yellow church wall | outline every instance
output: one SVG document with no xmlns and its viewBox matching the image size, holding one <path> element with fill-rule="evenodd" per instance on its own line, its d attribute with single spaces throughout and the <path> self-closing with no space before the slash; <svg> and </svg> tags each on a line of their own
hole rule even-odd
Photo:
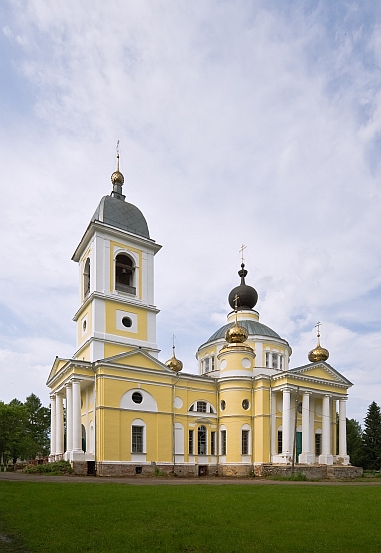
<svg viewBox="0 0 381 553">
<path fill-rule="evenodd" d="M 313 377 L 322 379 L 335 381 L 335 378 L 327 372 L 327 371 L 320 367 L 316 367 L 312 369 L 304 372 L 303 374 L 307 377 Z"/>
<path fill-rule="evenodd" d="M 89 343 L 85 345 L 85 346 L 78 350 L 77 355 L 76 353 L 75 359 L 83 360 L 88 361 L 90 360 L 90 345 Z"/>
<path fill-rule="evenodd" d="M 111 343 L 109 342 L 105 342 L 104 347 L 104 357 L 107 358 L 112 357 L 121 353 L 124 353 L 132 350 L 134 348 L 131 346 Z"/>
<path fill-rule="evenodd" d="M 111 334 L 127 338 L 131 338 L 138 340 L 147 341 L 147 311 L 142 308 L 130 305 L 127 306 L 119 302 L 111 300 L 105 300 L 105 330 L 107 334 Z M 116 312 L 118 310 L 126 311 L 137 316 L 137 322 L 138 332 L 130 332 L 126 327 L 126 330 L 119 330 L 116 326 L 116 321 L 117 317 Z"/>
<path fill-rule="evenodd" d="M 254 418 L 254 463 L 266 463 L 270 462 L 270 415 L 265 416 L 261 415 Z"/>
<path fill-rule="evenodd" d="M 111 239 L 110 244 L 110 290 L 114 291 L 115 287 L 115 263 L 114 261 L 115 249 L 121 249 L 127 253 L 130 251 L 134 253 L 138 256 L 139 262 L 138 261 L 139 269 L 139 277 L 138 296 L 140 300 L 142 297 L 142 251 L 126 244 L 120 242 L 112 241 Z"/>
</svg>

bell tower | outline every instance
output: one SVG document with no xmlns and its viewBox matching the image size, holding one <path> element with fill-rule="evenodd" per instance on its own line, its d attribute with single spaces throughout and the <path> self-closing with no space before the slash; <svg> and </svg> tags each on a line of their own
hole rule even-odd
<svg viewBox="0 0 381 553">
<path fill-rule="evenodd" d="M 119 153 L 117 153 L 117 170 L 111 175 L 112 189 L 111 194 L 102 198 L 82 238 L 71 259 L 79 264 L 79 279 L 80 306 L 73 319 L 77 324 L 77 350 L 73 357 L 80 360 L 94 361 L 119 354 L 137 347 L 143 348 L 154 357 L 159 356 L 156 341 L 156 316 L 158 311 L 154 304 L 154 257 L 161 247 L 150 237 L 147 223 L 141 211 L 134 205 L 125 201 L 125 196 L 122 191 L 124 177 L 119 168 Z"/>
</svg>

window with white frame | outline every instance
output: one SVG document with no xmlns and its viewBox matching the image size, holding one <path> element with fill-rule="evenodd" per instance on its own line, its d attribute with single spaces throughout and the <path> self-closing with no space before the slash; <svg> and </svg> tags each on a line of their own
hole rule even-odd
<svg viewBox="0 0 381 553">
<path fill-rule="evenodd" d="M 91 259 L 87 258 L 84 267 L 83 279 L 84 289 L 84 298 L 86 298 L 90 291 L 90 260 Z"/>
<path fill-rule="evenodd" d="M 227 437 L 226 430 L 221 430 L 220 433 L 221 455 L 226 455 L 227 449 Z"/>
<path fill-rule="evenodd" d="M 144 451 L 144 427 L 142 426 L 132 425 L 132 453 L 143 453 Z"/>
<path fill-rule="evenodd" d="M 201 426 L 199 427 L 198 428 L 198 455 L 206 455 L 207 453 L 207 430 L 205 426 Z"/>
<path fill-rule="evenodd" d="M 211 433 L 211 455 L 215 455 L 216 453 L 216 433 L 217 432 L 213 431 Z"/>
<path fill-rule="evenodd" d="M 241 446 L 242 451 L 242 455 L 248 455 L 249 453 L 249 430 L 244 429 L 244 430 L 240 431 L 242 432 L 241 438 L 241 442 L 242 448 Z"/>
<path fill-rule="evenodd" d="M 194 451 L 194 432 L 193 430 L 189 430 L 188 445 L 189 454 L 192 455 L 193 455 Z"/>
</svg>

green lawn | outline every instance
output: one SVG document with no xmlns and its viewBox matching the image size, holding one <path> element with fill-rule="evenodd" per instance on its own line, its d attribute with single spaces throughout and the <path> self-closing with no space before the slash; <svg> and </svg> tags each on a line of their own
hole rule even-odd
<svg viewBox="0 0 381 553">
<path fill-rule="evenodd" d="M 381 486 L 259 485 L 213 485 L 143 486 L 118 484 L 44 483 L 1 481 L 0 489 L 0 551 L 60 552 L 188 552 L 197 553 L 290 552 L 294 553 L 325 552 L 355 552 L 368 553 L 381 551 Z M 6 536 L 12 536 L 13 543 L 3 541 Z"/>
</svg>

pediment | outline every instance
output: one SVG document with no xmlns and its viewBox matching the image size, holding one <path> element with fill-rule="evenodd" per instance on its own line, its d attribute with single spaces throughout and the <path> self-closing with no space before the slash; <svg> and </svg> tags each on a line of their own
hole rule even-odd
<svg viewBox="0 0 381 553">
<path fill-rule="evenodd" d="M 171 370 L 164 364 L 145 351 L 139 348 L 136 348 L 132 350 L 118 354 L 114 356 L 95 361 L 96 366 L 109 366 L 117 364 L 131 367 L 142 368 L 152 370 L 156 370 L 168 372 L 174 374 L 172 370 Z"/>
<path fill-rule="evenodd" d="M 48 377 L 47 382 L 48 383 L 60 370 L 65 365 L 70 362 L 70 360 L 57 357 L 56 357 Z"/>
<path fill-rule="evenodd" d="M 294 368 L 289 371 L 290 373 L 295 374 L 301 375 L 306 378 L 310 378 L 314 380 L 314 381 L 318 380 L 327 381 L 334 383 L 343 384 L 349 386 L 354 385 L 347 379 L 326 362 L 316 362 L 303 366 Z"/>
</svg>

